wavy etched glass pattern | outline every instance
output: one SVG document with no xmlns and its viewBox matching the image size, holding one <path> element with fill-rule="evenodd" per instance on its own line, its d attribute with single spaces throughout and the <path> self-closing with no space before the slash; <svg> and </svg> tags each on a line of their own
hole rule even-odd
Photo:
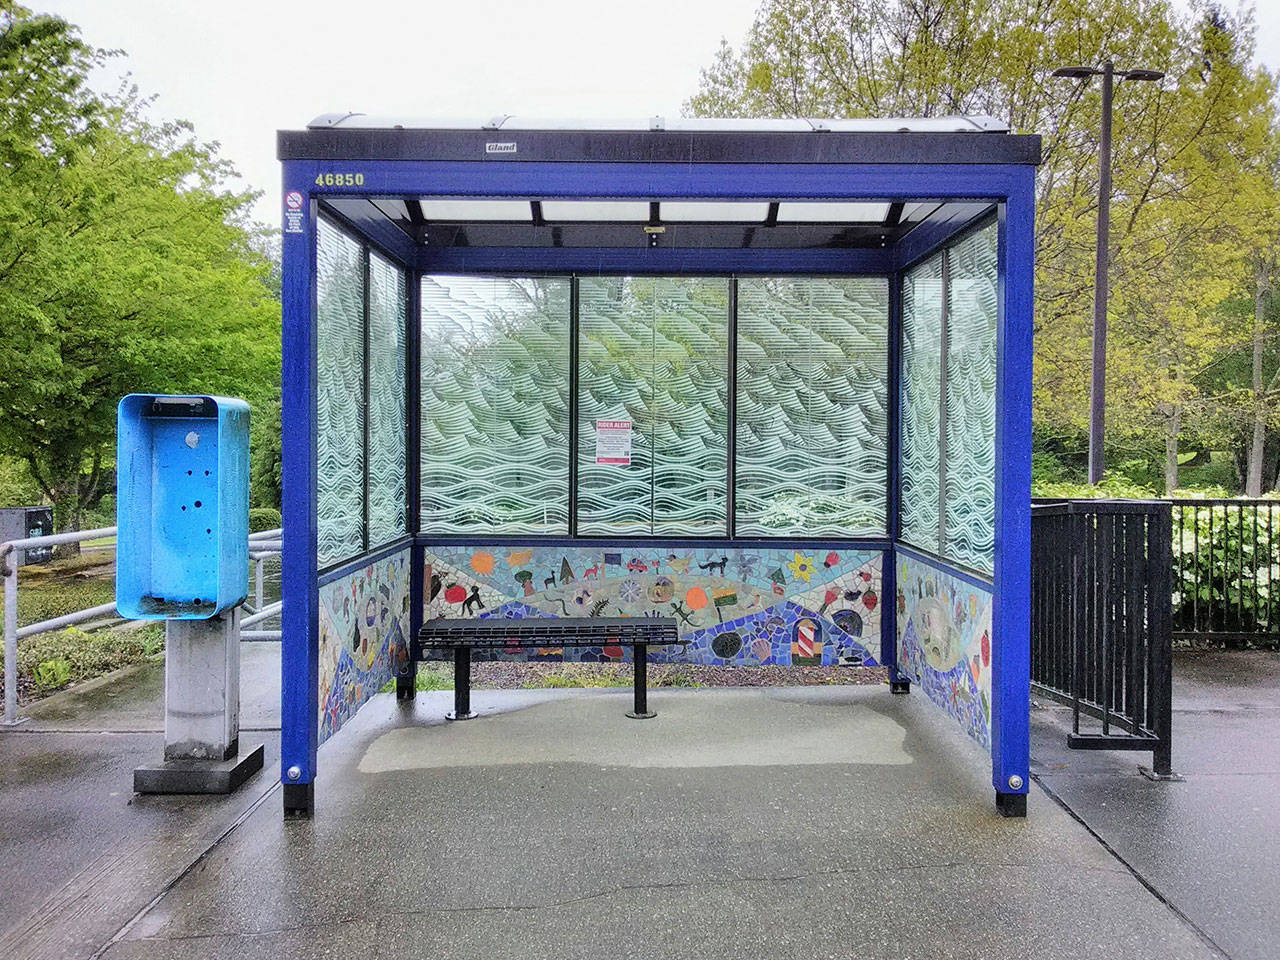
<svg viewBox="0 0 1280 960">
<path fill-rule="evenodd" d="M 405 443 L 406 281 L 404 271 L 376 253 L 371 253 L 369 265 L 369 458 L 368 479 L 369 543 L 371 550 L 406 533 L 406 447 Z"/>
<path fill-rule="evenodd" d="M 902 349 L 900 450 L 901 470 L 900 493 L 901 539 L 935 553 L 940 551 L 939 498 L 941 415 L 941 363 L 943 322 L 943 256 L 939 254 L 904 275 L 902 295 Z"/>
<path fill-rule="evenodd" d="M 364 448 L 364 277 L 361 245 L 322 218 L 317 228 L 317 493 L 318 563 L 322 566 L 360 553 L 363 548 Z"/>
<path fill-rule="evenodd" d="M 944 493 L 945 555 L 956 562 L 991 574 L 993 568 L 994 520 L 996 337 L 998 302 L 998 226 L 994 223 L 966 238 L 950 249 L 947 331 L 948 338 L 945 489 Z"/>
<path fill-rule="evenodd" d="M 421 462 L 422 530 L 435 533 L 568 533 L 570 279 L 426 276 L 421 282 Z"/>
<path fill-rule="evenodd" d="M 888 279 L 872 277 L 832 278 L 743 278 L 738 285 L 736 528 L 739 535 L 881 535 L 885 532 L 887 475 Z"/>
<path fill-rule="evenodd" d="M 579 436 L 578 531 L 587 534 L 704 535 L 726 533 L 727 450 L 728 328 L 729 281 L 725 278 L 662 278 L 600 277 L 579 280 Z M 620 420 L 632 423 L 632 448 L 630 464 L 599 464 L 596 455 L 598 420 Z"/>
</svg>

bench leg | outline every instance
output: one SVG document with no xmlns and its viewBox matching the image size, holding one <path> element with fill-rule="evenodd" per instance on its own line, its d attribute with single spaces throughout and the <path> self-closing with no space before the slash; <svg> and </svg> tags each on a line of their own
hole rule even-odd
<svg viewBox="0 0 1280 960">
<path fill-rule="evenodd" d="M 446 719 L 453 721 L 474 719 L 478 715 L 471 710 L 470 699 L 470 681 L 471 651 L 469 647 L 458 646 L 455 650 L 454 696 L 455 702 L 454 710 L 446 715 Z"/>
<path fill-rule="evenodd" d="M 634 685 L 634 706 L 633 711 L 628 712 L 627 716 L 634 719 L 649 719 L 655 717 L 657 713 L 648 711 L 647 700 L 647 644 L 636 642 L 633 646 Z"/>
</svg>

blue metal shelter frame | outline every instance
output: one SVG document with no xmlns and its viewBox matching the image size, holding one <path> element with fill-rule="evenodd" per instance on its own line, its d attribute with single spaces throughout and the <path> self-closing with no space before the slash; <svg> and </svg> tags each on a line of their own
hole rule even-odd
<svg viewBox="0 0 1280 960">
<path fill-rule="evenodd" d="M 282 776 L 286 814 L 311 815 L 317 764 L 319 589 L 323 583 L 426 539 L 419 534 L 418 441 L 419 278 L 425 273 L 490 272 L 677 274 L 876 274 L 890 277 L 889 477 L 887 538 L 851 544 L 886 550 L 883 594 L 893 597 L 897 555 L 924 558 L 963 580 L 973 575 L 900 542 L 899 488 L 901 309 L 903 274 L 973 226 L 974 219 L 920 225 L 892 245 L 851 249 L 732 249 L 495 247 L 427 248 L 380 216 L 341 215 L 342 224 L 407 272 L 407 536 L 325 572 L 317 564 L 317 412 L 316 234 L 321 205 L 338 198 L 419 196 L 733 200 L 762 198 L 903 202 L 923 200 L 993 204 L 998 218 L 999 301 L 996 334 L 995 529 L 994 570 L 990 581 L 974 580 L 992 591 L 991 779 L 1002 814 L 1023 814 L 1029 774 L 1030 485 L 1034 175 L 1039 158 L 1039 138 L 981 133 L 814 133 L 775 135 L 622 133 L 585 137 L 580 133 L 530 131 L 520 134 L 520 159 L 493 155 L 484 148 L 495 136 L 480 130 L 312 129 L 279 134 L 286 216 L 283 238 L 283 599 Z M 881 659 L 897 680 L 894 603 L 885 603 Z M 410 626 L 415 632 L 422 619 L 422 550 L 413 549 Z"/>
</svg>

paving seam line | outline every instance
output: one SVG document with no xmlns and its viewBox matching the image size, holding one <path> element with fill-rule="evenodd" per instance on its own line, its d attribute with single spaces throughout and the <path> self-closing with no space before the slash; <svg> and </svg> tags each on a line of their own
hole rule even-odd
<svg viewBox="0 0 1280 960">
<path fill-rule="evenodd" d="M 1226 960 L 1231 960 L 1230 955 L 1203 929 L 1167 897 L 1081 816 L 1044 782 L 1039 773 L 1031 773 L 1031 779 L 1036 782 L 1042 791 L 1073 819 L 1077 822 L 1154 897 L 1199 936 L 1202 941 Z"/>
<path fill-rule="evenodd" d="M 53 728 L 37 727 L 35 728 L 16 728 L 15 730 L 2 732 L 25 736 L 46 734 L 69 735 L 81 735 L 88 734 L 97 736 L 106 735 L 130 736 L 143 734 L 150 735 L 161 734 L 165 732 L 163 728 L 149 729 L 132 729 L 128 730 L 114 729 L 66 728 Z M 240 733 L 280 733 L 281 727 L 239 727 Z"/>
<path fill-rule="evenodd" d="M 90 956 L 89 960 L 98 960 L 113 946 L 124 938 L 127 933 L 181 882 L 206 860 L 215 849 L 256 812 L 258 808 L 280 789 L 281 783 L 277 780 L 256 800 L 244 811 L 180 872 L 174 877 L 145 905 L 140 909 L 96 951 Z"/>
</svg>

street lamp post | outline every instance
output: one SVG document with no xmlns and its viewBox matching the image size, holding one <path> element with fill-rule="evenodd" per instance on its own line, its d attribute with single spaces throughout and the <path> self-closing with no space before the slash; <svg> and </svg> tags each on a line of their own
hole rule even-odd
<svg viewBox="0 0 1280 960">
<path fill-rule="evenodd" d="M 1110 201 L 1112 189 L 1111 168 L 1111 143 L 1113 88 L 1115 81 L 1122 79 L 1156 81 L 1164 77 L 1164 72 L 1142 69 L 1116 72 L 1112 60 L 1106 60 L 1101 67 L 1066 67 L 1055 70 L 1052 76 L 1076 79 L 1086 79 L 1096 76 L 1102 76 L 1102 113 L 1101 117 L 1094 306 L 1092 346 L 1090 427 L 1088 454 L 1088 482 L 1095 486 L 1102 479 L 1104 468 L 1106 340 L 1107 334 L 1107 306 L 1109 295 L 1109 241 Z"/>
</svg>

